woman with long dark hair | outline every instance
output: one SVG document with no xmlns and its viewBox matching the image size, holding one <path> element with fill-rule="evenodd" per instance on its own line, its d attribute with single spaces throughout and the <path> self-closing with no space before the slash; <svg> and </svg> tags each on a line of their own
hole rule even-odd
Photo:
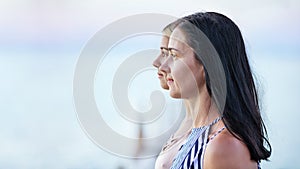
<svg viewBox="0 0 300 169">
<path fill-rule="evenodd" d="M 172 168 L 176 169 L 179 168 L 226 169 L 230 168 L 249 169 L 259 168 L 259 162 L 262 160 L 268 160 L 271 154 L 271 147 L 267 137 L 266 129 L 261 116 L 258 100 L 257 92 L 245 49 L 244 41 L 240 31 L 234 22 L 222 14 L 212 12 L 198 13 L 184 17 L 172 33 L 168 45 L 169 53 L 168 57 L 158 69 L 166 74 L 171 97 L 184 99 L 186 103 L 190 105 L 193 122 L 193 128 L 186 141 L 182 146 L 172 164 Z"/>
<path fill-rule="evenodd" d="M 173 160 L 179 150 L 179 149 L 186 139 L 190 133 L 191 132 L 192 124 L 192 118 L 190 112 L 189 106 L 186 102 L 185 105 L 185 109 L 186 107 L 185 116 L 181 123 L 176 132 L 171 135 L 169 139 L 163 146 L 156 160 L 155 165 L 155 169 L 168 169 L 171 167 L 172 163 Z M 160 84 L 162 88 L 167 90 L 170 88 L 167 84 L 167 80 L 165 72 L 159 70 L 159 68 L 163 62 L 167 59 L 169 53 L 168 48 L 169 37 L 174 29 L 181 21 L 182 20 L 176 20 L 165 27 L 162 32 L 162 37 L 160 47 L 160 53 L 157 57 L 153 62 L 153 66 L 157 68 L 158 70 L 158 77 L 160 81 Z"/>
</svg>

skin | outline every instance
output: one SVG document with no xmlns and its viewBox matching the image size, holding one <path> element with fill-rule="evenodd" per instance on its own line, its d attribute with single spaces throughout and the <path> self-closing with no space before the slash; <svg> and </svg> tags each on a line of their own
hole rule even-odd
<svg viewBox="0 0 300 169">
<path fill-rule="evenodd" d="M 160 84 L 162 88 L 168 90 L 169 88 L 169 86 L 167 84 L 167 79 L 166 72 L 161 70 L 161 66 L 162 64 L 167 58 L 168 52 L 169 54 L 168 47 L 169 37 L 167 36 L 163 36 L 161 41 L 161 45 L 160 46 L 161 52 L 153 62 L 153 66 L 157 68 L 158 70 L 158 77 L 160 81 Z M 174 137 L 180 136 L 185 134 L 191 129 L 192 125 L 192 118 L 190 112 L 190 108 L 189 104 L 185 102 L 186 113 L 185 117 L 181 123 L 181 124 L 178 129 L 174 134 Z M 171 155 L 172 153 L 173 152 L 168 152 L 171 154 L 167 155 L 171 158 L 175 158 Z M 165 152 L 166 153 L 169 151 Z"/>
<path fill-rule="evenodd" d="M 161 37 L 162 38 L 160 46 L 161 52 L 153 62 L 153 66 L 157 68 L 158 70 L 158 77 L 160 81 L 160 84 L 163 89 L 169 90 L 169 87 L 167 83 L 167 76 L 166 72 L 162 70 L 162 63 L 165 62 L 168 56 L 167 56 L 169 53 L 168 49 L 169 37 L 165 35 Z M 178 130 L 176 131 L 175 135 L 178 134 L 183 134 L 183 132 L 186 132 L 187 125 L 184 123 L 190 123 L 191 117 L 190 112 L 190 108 L 189 103 L 185 102 L 186 111 L 186 115 Z M 187 124 L 190 125 L 192 124 Z"/>
<path fill-rule="evenodd" d="M 168 47 L 167 49 L 168 45 L 169 39 L 167 36 L 163 36 L 161 42 L 160 46 L 161 52 L 153 62 L 153 66 L 157 68 L 158 70 L 158 77 L 160 81 L 160 84 L 162 88 L 168 90 L 169 88 L 168 84 L 167 86 L 166 76 L 165 72 L 162 71 L 158 68 L 160 67 L 162 62 L 165 62 L 163 61 L 167 58 L 168 52 Z"/>
<path fill-rule="evenodd" d="M 204 155 L 204 169 L 229 169 L 227 168 L 234 169 L 257 169 L 257 164 L 256 162 L 251 160 L 250 157 L 250 153 L 246 145 L 242 142 L 233 136 L 232 135 L 229 131 L 225 129 L 225 130 L 221 132 L 218 136 L 211 140 L 207 146 L 207 148 Z"/>
<path fill-rule="evenodd" d="M 193 50 L 185 42 L 183 34 L 179 29 L 175 29 L 173 32 L 169 41 L 168 48 L 171 50 L 170 55 L 162 64 L 160 69 L 167 75 L 167 83 L 169 87 L 170 92 L 170 96 L 174 98 L 182 98 L 189 105 L 191 113 L 193 120 L 193 127 L 198 127 L 209 124 L 213 120 L 219 116 L 216 107 L 212 102 L 206 88 L 205 75 L 204 69 L 202 65 L 195 59 Z"/>
<path fill-rule="evenodd" d="M 171 35 L 168 46 L 169 49 L 173 49 L 170 56 L 161 64 L 161 71 L 165 73 L 167 77 L 167 83 L 169 87 L 171 97 L 184 99 L 186 103 L 190 105 L 191 113 L 193 121 L 193 127 L 198 127 L 210 124 L 213 120 L 219 116 L 217 107 L 210 97 L 206 87 L 205 75 L 203 66 L 196 60 L 193 51 L 186 43 L 185 35 L 180 29 L 176 28 Z M 256 169 L 258 164 L 250 159 L 250 153 L 246 145 L 235 137 L 225 128 L 221 133 L 217 135 L 214 139 L 210 141 L 204 155 L 204 169 Z M 211 127 L 210 137 L 224 126 L 224 122 L 220 121 Z"/>
</svg>

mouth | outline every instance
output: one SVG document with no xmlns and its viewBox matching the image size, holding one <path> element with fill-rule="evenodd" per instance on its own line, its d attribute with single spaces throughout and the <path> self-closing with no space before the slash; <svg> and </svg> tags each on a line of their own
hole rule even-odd
<svg viewBox="0 0 300 169">
<path fill-rule="evenodd" d="M 167 78 L 167 81 L 168 85 L 174 82 L 175 81 L 171 78 Z"/>
<path fill-rule="evenodd" d="M 156 73 L 158 74 L 158 78 L 164 77 L 163 76 L 163 74 L 161 73 Z"/>
</svg>

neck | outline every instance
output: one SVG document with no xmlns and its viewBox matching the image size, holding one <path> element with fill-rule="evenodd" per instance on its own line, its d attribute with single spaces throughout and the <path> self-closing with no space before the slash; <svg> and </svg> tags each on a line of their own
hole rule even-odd
<svg viewBox="0 0 300 169">
<path fill-rule="evenodd" d="M 186 100 L 184 100 L 184 104 L 186 109 L 185 119 L 188 120 L 188 119 L 192 119 L 192 112 L 191 109 L 192 111 L 192 106 L 189 104 L 191 103 Z"/>
<path fill-rule="evenodd" d="M 203 126 L 208 125 L 215 119 L 219 116 L 218 110 L 215 104 L 209 95 L 208 92 L 203 92 L 196 96 L 185 100 L 186 105 L 189 105 L 189 109 L 190 113 L 189 113 L 192 118 L 193 122 L 193 127 L 197 128 Z"/>
<path fill-rule="evenodd" d="M 184 104 L 186 109 L 186 113 L 184 118 L 179 128 L 176 132 L 175 135 L 180 135 L 185 134 L 193 127 L 192 124 L 193 120 L 191 110 L 191 105 L 185 100 L 184 99 Z"/>
</svg>

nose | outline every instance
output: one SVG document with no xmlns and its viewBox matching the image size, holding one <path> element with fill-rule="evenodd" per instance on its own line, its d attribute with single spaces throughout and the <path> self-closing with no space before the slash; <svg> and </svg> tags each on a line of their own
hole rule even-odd
<svg viewBox="0 0 300 169">
<path fill-rule="evenodd" d="M 155 60 L 154 60 L 152 64 L 155 68 L 159 68 L 161 66 L 161 62 L 160 55 L 158 55 Z"/>
<path fill-rule="evenodd" d="M 159 67 L 159 70 L 165 73 L 170 73 L 170 67 L 169 66 L 172 61 L 172 57 L 168 56 L 161 64 Z"/>
</svg>

